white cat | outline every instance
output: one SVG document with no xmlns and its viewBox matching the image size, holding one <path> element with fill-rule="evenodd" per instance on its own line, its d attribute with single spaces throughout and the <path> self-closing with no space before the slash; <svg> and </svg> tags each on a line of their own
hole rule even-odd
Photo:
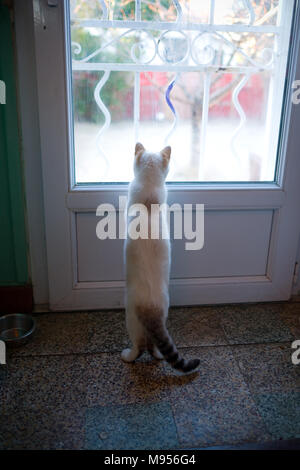
<svg viewBox="0 0 300 470">
<path fill-rule="evenodd" d="M 147 208 L 148 228 L 149 239 L 138 238 L 134 239 L 127 235 L 125 246 L 126 280 L 127 285 L 126 308 L 126 323 L 128 332 L 133 345 L 131 349 L 124 349 L 121 356 L 125 362 L 132 362 L 147 350 L 157 359 L 165 359 L 174 368 L 185 373 L 190 372 L 197 368 L 200 363 L 199 359 L 184 360 L 179 354 L 166 328 L 166 321 L 168 313 L 169 300 L 170 246 L 169 239 L 162 236 L 163 233 L 168 233 L 166 212 L 161 212 L 158 222 L 159 226 L 159 237 L 155 239 L 151 238 L 151 228 L 155 230 L 153 219 L 151 221 L 151 204 L 165 204 L 167 195 L 165 180 L 168 172 L 171 148 L 166 146 L 160 153 L 152 153 L 146 152 L 142 144 L 137 143 L 135 149 L 134 174 L 135 176 L 129 187 L 128 202 L 128 209 L 134 204 L 142 204 Z M 131 220 L 127 211 L 127 222 Z"/>
</svg>

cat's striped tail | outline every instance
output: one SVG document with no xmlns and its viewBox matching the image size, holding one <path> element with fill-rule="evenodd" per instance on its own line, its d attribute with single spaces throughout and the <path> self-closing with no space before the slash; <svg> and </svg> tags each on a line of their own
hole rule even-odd
<svg viewBox="0 0 300 470">
<path fill-rule="evenodd" d="M 164 357 L 165 360 L 175 369 L 185 373 L 193 372 L 200 364 L 200 359 L 194 359 L 186 360 L 182 357 L 180 355 L 172 339 L 169 334 L 164 321 L 163 311 L 158 306 L 141 306 L 136 309 L 137 316 L 140 321 L 146 330 L 150 338 Z"/>
</svg>

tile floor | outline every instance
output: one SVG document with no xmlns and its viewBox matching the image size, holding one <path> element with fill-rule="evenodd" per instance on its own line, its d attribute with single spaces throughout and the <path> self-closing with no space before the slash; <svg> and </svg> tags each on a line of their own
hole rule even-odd
<svg viewBox="0 0 300 470">
<path fill-rule="evenodd" d="M 211 448 L 231 446 L 254 446 L 259 443 L 287 440 L 294 444 L 300 437 L 300 365 L 292 365 L 292 340 L 300 339 L 300 302 L 289 303 L 269 303 L 169 309 L 169 330 L 185 358 L 199 356 L 201 360 L 200 372 L 185 376 L 177 376 L 165 362 L 152 360 L 146 353 L 134 364 L 124 364 L 120 359 L 120 351 L 128 344 L 123 311 L 107 311 L 76 313 L 48 313 L 35 314 L 37 326 L 35 337 L 26 345 L 8 351 L 7 364 L 0 367 L 0 449 L 180 449 Z"/>
</svg>

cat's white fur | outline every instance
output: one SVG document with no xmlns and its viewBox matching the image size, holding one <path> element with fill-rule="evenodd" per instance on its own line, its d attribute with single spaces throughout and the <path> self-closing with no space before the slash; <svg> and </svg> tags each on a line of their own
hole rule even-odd
<svg viewBox="0 0 300 470">
<path fill-rule="evenodd" d="M 127 349 L 122 352 L 122 359 L 126 361 L 132 361 L 137 358 L 143 347 L 147 349 L 144 327 L 136 317 L 136 305 L 156 305 L 161 307 L 165 319 L 167 318 L 169 301 L 170 246 L 170 242 L 168 238 L 151 239 L 150 235 L 147 239 L 141 239 L 133 240 L 128 237 L 125 243 L 125 255 L 127 288 L 126 301 L 126 321 L 128 333 L 133 344 L 133 349 Z M 152 204 L 162 204 L 166 202 L 167 192 L 165 181 L 168 171 L 171 148 L 167 147 L 158 153 L 147 153 L 142 144 L 137 143 L 135 153 L 134 172 L 135 176 L 129 187 L 128 200 L 128 207 L 137 203 L 143 203 L 149 210 Z M 166 212 L 162 210 L 160 218 L 155 221 L 160 224 L 159 232 L 168 233 Z M 158 358 L 163 358 L 154 345 L 153 348 L 154 355 Z M 151 231 L 151 220 L 149 211 L 148 227 Z"/>
<path fill-rule="evenodd" d="M 191 359 L 187 361 L 181 357 L 166 327 L 169 304 L 169 278 L 171 261 L 166 208 L 160 212 L 159 218 L 151 218 L 152 204 L 161 205 L 166 202 L 167 194 L 165 180 L 168 172 L 171 148 L 166 146 L 161 152 L 155 153 L 146 152 L 142 144 L 137 143 L 135 149 L 134 178 L 129 187 L 127 218 L 130 223 L 130 207 L 135 204 L 143 204 L 146 209 L 146 216 L 148 224 L 148 237 L 133 239 L 127 234 L 125 245 L 126 282 L 127 283 L 126 318 L 127 329 L 132 343 L 132 348 L 123 350 L 122 359 L 127 362 L 132 362 L 147 349 L 157 359 L 165 358 L 175 369 L 185 373 L 193 371 L 199 364 L 199 359 Z M 158 238 L 151 238 L 151 229 L 158 234 Z"/>
</svg>

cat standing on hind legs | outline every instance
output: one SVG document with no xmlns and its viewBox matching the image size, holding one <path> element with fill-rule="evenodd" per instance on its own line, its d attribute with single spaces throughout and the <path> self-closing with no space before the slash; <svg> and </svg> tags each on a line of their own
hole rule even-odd
<svg viewBox="0 0 300 470">
<path fill-rule="evenodd" d="M 159 212 L 159 218 L 151 218 L 152 205 L 161 205 L 166 203 L 167 194 L 165 180 L 168 172 L 171 153 L 171 147 L 165 147 L 160 153 L 151 153 L 146 151 L 142 144 L 137 143 L 135 148 L 134 169 L 134 178 L 129 187 L 127 221 L 131 220 L 129 208 L 134 204 L 142 204 L 145 209 L 149 237 L 133 239 L 128 232 L 125 244 L 126 284 L 126 325 L 132 344 L 132 348 L 123 350 L 121 357 L 126 362 L 133 362 L 147 349 L 156 359 L 165 359 L 174 368 L 185 373 L 195 370 L 199 365 L 199 359 L 186 360 L 181 357 L 167 330 L 166 325 L 169 303 L 170 245 L 168 234 L 167 217 L 165 208 Z M 151 237 L 151 233 L 157 233 L 156 237 Z"/>
</svg>

